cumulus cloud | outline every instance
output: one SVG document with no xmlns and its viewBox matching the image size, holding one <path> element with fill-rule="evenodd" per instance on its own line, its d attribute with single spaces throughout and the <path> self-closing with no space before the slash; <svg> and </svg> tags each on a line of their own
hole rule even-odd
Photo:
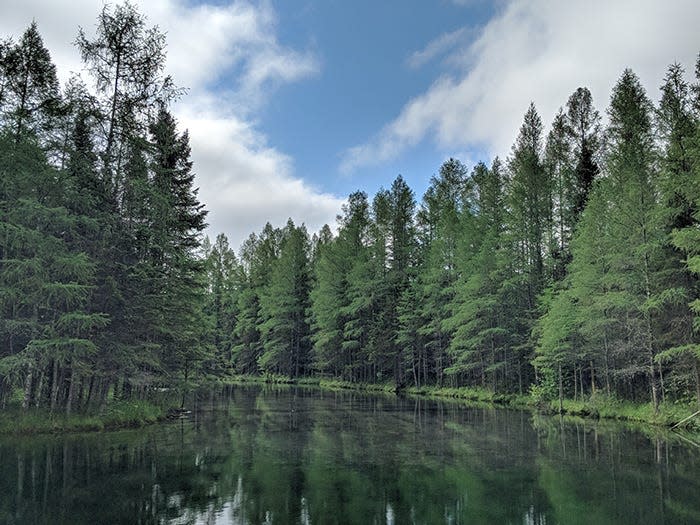
<svg viewBox="0 0 700 525">
<path fill-rule="evenodd" d="M 319 63 L 313 52 L 291 49 L 278 42 L 276 13 L 269 2 L 253 3 L 242 0 L 213 5 L 205 4 L 193 5 L 183 0 L 141 0 L 136 3 L 151 25 L 156 25 L 167 34 L 168 49 L 167 72 L 173 76 L 177 85 L 188 88 L 188 94 L 174 106 L 174 111 L 182 127 L 189 129 L 194 165 L 201 198 L 209 210 L 210 235 L 225 232 L 235 248 L 252 230 L 259 230 L 267 220 L 280 225 L 290 216 L 298 223 L 305 222 L 312 231 L 327 222 L 332 222 L 341 205 L 340 199 L 316 190 L 294 175 L 292 159 L 268 144 L 265 134 L 255 127 L 256 114 L 277 86 L 319 73 Z M 0 35 L 14 35 L 17 39 L 34 18 L 63 80 L 82 67 L 77 49 L 73 45 L 80 25 L 88 37 L 94 34 L 96 19 L 102 4 L 93 0 L 72 0 L 66 3 L 47 0 L 25 0 L 4 11 L 0 21 Z"/>
<path fill-rule="evenodd" d="M 678 0 L 671 2 L 628 0 L 613 2 L 603 0 L 568 2 L 552 0 L 513 0 L 484 26 L 474 41 L 454 52 L 449 62 L 457 65 L 434 81 L 429 89 L 406 103 L 396 118 L 387 124 L 369 141 L 345 151 L 340 168 L 345 172 L 391 160 L 425 139 L 433 140 L 441 148 L 478 149 L 501 155 L 507 154 L 530 101 L 534 101 L 544 121 L 548 122 L 578 86 L 588 86 L 599 109 L 606 108 L 613 86 L 625 67 L 631 67 L 641 78 L 650 96 L 658 99 L 658 88 L 668 64 L 678 61 L 691 70 L 698 48 L 696 20 L 700 19 L 700 3 L 693 0 Z M 451 39 L 449 33 L 433 42 Z"/>
<path fill-rule="evenodd" d="M 298 224 L 305 223 L 310 232 L 317 231 L 325 223 L 333 224 L 335 216 L 339 211 L 343 201 L 335 196 L 321 192 L 294 176 L 293 159 L 269 146 L 265 136 L 250 123 L 233 115 L 222 115 L 217 98 L 199 97 L 196 102 L 180 108 L 180 124 L 190 130 L 193 160 L 198 174 L 206 173 L 206 184 L 201 184 L 200 197 L 211 211 L 208 219 L 211 235 L 224 231 L 236 248 L 252 231 L 259 232 L 267 221 L 282 226 L 290 216 Z"/>
</svg>

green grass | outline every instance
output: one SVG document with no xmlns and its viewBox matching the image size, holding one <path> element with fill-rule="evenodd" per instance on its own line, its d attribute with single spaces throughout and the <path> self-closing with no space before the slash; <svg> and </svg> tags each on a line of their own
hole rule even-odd
<svg viewBox="0 0 700 525">
<path fill-rule="evenodd" d="M 563 404 L 563 415 L 593 419 L 604 419 L 642 423 L 669 428 L 694 413 L 697 409 L 696 403 L 662 403 L 656 413 L 651 403 L 636 403 L 597 394 L 583 400 L 564 399 Z M 475 387 L 446 387 L 426 386 L 421 388 L 409 387 L 403 390 L 406 394 L 431 398 L 460 400 L 477 406 L 500 406 L 530 410 L 550 414 L 557 414 L 559 410 L 558 399 L 544 403 L 540 402 L 533 396 L 493 392 L 487 389 Z M 373 392 L 395 393 L 395 386 L 391 383 L 374 384 L 370 383 L 355 383 L 334 379 L 311 377 L 293 379 L 288 377 L 268 375 L 269 376 L 235 376 L 230 382 L 240 384 L 249 383 L 290 384 L 314 386 L 329 390 L 349 390 Z M 683 424 L 681 428 L 695 432 L 700 431 L 700 415 Z"/>
<path fill-rule="evenodd" d="M 100 431 L 122 428 L 143 426 L 164 419 L 167 414 L 167 405 L 157 404 L 151 402 L 133 400 L 135 401 L 111 401 L 103 413 L 72 414 L 68 416 L 63 413 L 52 413 L 45 410 L 32 409 L 25 412 L 16 408 L 9 409 L 0 413 L 0 434 L 29 434 Z"/>
<path fill-rule="evenodd" d="M 599 395 L 595 395 L 585 400 L 576 400 L 564 399 L 563 404 L 563 410 L 565 414 L 599 419 L 610 419 L 628 421 L 642 422 L 665 427 L 671 427 L 697 411 L 697 405 L 693 403 L 673 402 L 661 403 L 657 412 L 651 403 L 637 403 Z M 682 426 L 685 430 L 700 430 L 700 416 L 688 420 Z M 551 412 L 558 412 L 558 400 L 550 403 Z"/>
<path fill-rule="evenodd" d="M 393 383 L 358 383 L 336 379 L 331 379 L 315 377 L 308 377 L 292 378 L 285 376 L 268 374 L 263 376 L 235 375 L 225 382 L 232 384 L 266 384 L 289 385 L 310 386 L 319 387 L 328 390 L 349 390 L 379 392 L 386 392 L 395 393 L 395 387 Z"/>
<path fill-rule="evenodd" d="M 428 397 L 457 399 L 472 402 L 485 403 L 495 405 L 509 406 L 516 408 L 525 408 L 530 406 L 531 404 L 528 396 L 521 396 L 516 394 L 498 393 L 486 389 L 475 387 L 446 387 L 426 386 L 421 388 L 411 387 L 406 388 L 406 392 L 410 394 Z"/>
</svg>

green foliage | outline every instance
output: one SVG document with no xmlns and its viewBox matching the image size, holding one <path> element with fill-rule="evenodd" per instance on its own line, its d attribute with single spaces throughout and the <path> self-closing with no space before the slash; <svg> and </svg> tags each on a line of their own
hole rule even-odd
<svg viewBox="0 0 700 525">
<path fill-rule="evenodd" d="M 145 397 L 156 381 L 187 382 L 187 377 L 200 368 L 210 349 L 204 337 L 202 264 L 198 252 L 206 212 L 197 199 L 187 133 L 180 133 L 166 105 L 173 92 L 171 81 L 161 76 L 165 58 L 163 35 L 155 28 L 147 28 L 145 19 L 130 3 L 115 8 L 105 7 L 99 17 L 97 40 L 88 42 L 81 31 L 78 42 L 89 70 L 96 75 L 97 96 L 76 80 L 71 81 L 60 98 L 55 69 L 33 22 L 18 44 L 3 44 L 0 68 L 3 89 L 0 99 L 0 388 L 0 406 L 9 403 L 19 388 L 23 393 L 23 408 L 37 407 L 55 413 L 103 407 L 110 395 L 126 399 Z"/>
<path fill-rule="evenodd" d="M 182 394 L 203 379 L 262 373 L 271 381 L 320 374 L 327 380 L 390 386 L 394 389 L 477 388 L 479 398 L 504 401 L 528 393 L 540 405 L 572 398 L 593 413 L 600 394 L 660 406 L 700 395 L 700 233 L 700 147 L 698 83 L 690 84 L 679 65 L 670 66 L 655 108 L 633 71 L 625 70 L 612 92 L 605 131 L 587 88 L 577 88 L 556 116 L 547 135 L 533 103 L 527 110 L 507 162 L 477 163 L 470 172 L 459 160 L 448 159 L 432 179 L 418 207 L 414 193 L 401 175 L 370 199 L 363 191 L 351 194 L 338 219 L 337 234 L 328 225 L 310 239 L 305 226 L 265 227 L 234 253 L 223 234 L 201 245 L 207 213 L 197 196 L 188 133 L 181 132 L 167 105 L 179 92 L 165 73 L 165 36 L 129 3 L 102 8 L 94 41 L 80 31 L 77 42 L 94 88 L 73 79 L 60 94 L 55 68 L 34 23 L 17 42 L 2 41 L 0 54 L 0 406 L 21 395 L 23 407 L 66 413 L 105 407 L 108 400 L 142 400 L 161 385 L 176 386 Z"/>
</svg>

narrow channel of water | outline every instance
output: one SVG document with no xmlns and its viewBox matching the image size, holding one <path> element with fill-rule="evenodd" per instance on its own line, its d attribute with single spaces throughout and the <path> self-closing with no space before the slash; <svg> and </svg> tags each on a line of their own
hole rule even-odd
<svg viewBox="0 0 700 525">
<path fill-rule="evenodd" d="M 255 386 L 200 393 L 190 417 L 141 429 L 100 434 L 0 438 L 0 523 L 131 524 L 169 523 L 224 524 L 580 524 L 661 524 L 700 523 L 700 449 L 671 437 L 650 436 L 610 423 L 569 423 L 520 411 L 469 408 L 457 403 L 292 387 L 261 387 Z"/>
</svg>

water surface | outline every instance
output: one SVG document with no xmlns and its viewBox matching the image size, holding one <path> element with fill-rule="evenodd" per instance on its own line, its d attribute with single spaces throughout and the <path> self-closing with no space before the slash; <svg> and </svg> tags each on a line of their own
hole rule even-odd
<svg viewBox="0 0 700 525">
<path fill-rule="evenodd" d="M 700 523 L 700 449 L 670 435 L 647 435 L 608 423 L 569 423 L 520 411 L 470 408 L 456 403 L 291 387 L 240 387 L 198 394 L 189 417 L 136 430 L 98 434 L 0 438 L 0 523 L 105 524 L 117 523 L 240 524 L 570 524 L 659 524 Z"/>
</svg>

